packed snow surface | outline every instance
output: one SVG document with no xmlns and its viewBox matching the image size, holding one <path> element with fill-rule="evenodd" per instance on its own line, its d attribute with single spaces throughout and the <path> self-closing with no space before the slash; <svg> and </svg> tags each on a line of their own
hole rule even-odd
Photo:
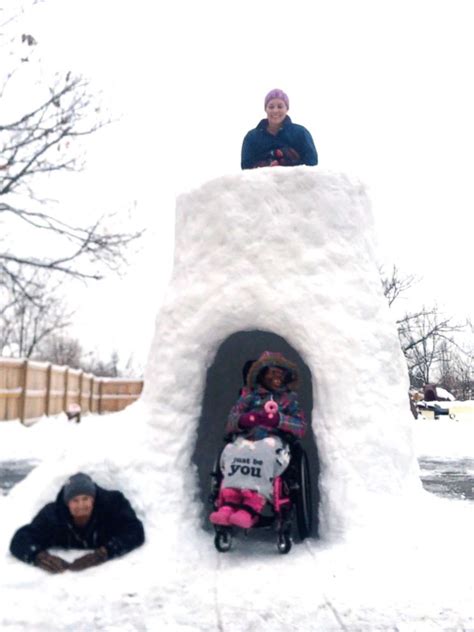
<svg viewBox="0 0 474 632">
<path fill-rule="evenodd" d="M 0 423 L 0 460 L 36 458 L 42 462 L 26 479 L 14 487 L 8 496 L 0 497 L 1 526 L 0 629 L 10 631 L 54 632 L 129 631 L 245 632 L 249 630 L 274 632 L 352 630 L 429 631 L 474 629 L 473 602 L 473 563 L 474 501 L 444 500 L 422 491 L 418 505 L 400 516 L 393 528 L 382 532 L 369 526 L 379 522 L 376 508 L 368 518 L 368 529 L 334 544 L 317 539 L 294 545 L 287 557 L 277 554 L 272 533 L 266 538 L 237 539 L 233 551 L 221 555 L 214 549 L 212 534 L 204 531 L 194 532 L 171 522 L 165 526 L 156 514 L 166 514 L 174 490 L 157 499 L 154 493 L 156 455 L 149 449 L 150 433 L 144 425 L 149 410 L 140 402 L 115 415 L 85 417 L 79 426 L 67 421 L 65 416 L 43 420 L 29 429 L 16 422 Z M 90 472 L 101 486 L 124 490 L 146 527 L 146 545 L 124 557 L 83 573 L 51 576 L 38 569 L 20 563 L 8 554 L 8 543 L 15 528 L 28 521 L 43 504 L 53 499 L 67 475 L 81 468 Z M 420 456 L 474 457 L 474 422 L 449 420 L 413 421 L 416 450 Z M 178 561 L 169 554 L 169 545 L 179 544 L 183 553 Z M 79 552 L 68 552 L 71 559 Z"/>
<path fill-rule="evenodd" d="M 178 201 L 174 274 L 157 323 L 142 399 L 119 414 L 85 417 L 81 424 L 68 423 L 64 417 L 44 419 L 29 429 L 10 422 L 0 425 L 1 459 L 37 458 L 42 463 L 6 496 L 0 497 L 2 561 L 0 622 L 2 630 L 67 631 L 111 630 L 254 632 L 357 630 L 460 630 L 473 628 L 473 503 L 436 498 L 421 489 L 416 459 L 431 439 L 429 421 L 414 421 L 409 412 L 406 373 L 393 322 L 382 296 L 375 260 L 370 209 L 362 186 L 341 176 L 303 167 L 292 170 L 269 169 L 220 178 L 184 196 Z M 312 425 L 321 459 L 321 538 L 295 544 L 289 555 L 278 555 L 273 533 L 237 538 L 233 551 L 220 555 L 214 548 L 212 534 L 202 527 L 207 511 L 198 497 L 196 469 L 191 463 L 207 372 L 222 342 L 236 331 L 257 330 L 276 332 L 296 349 L 312 373 L 314 398 Z M 12 533 L 54 497 L 67 476 L 79 469 L 90 473 L 101 486 L 123 490 L 145 524 L 146 544 L 128 555 L 82 573 L 53 576 L 14 560 L 7 552 Z M 444 453 L 451 442 L 472 457 L 473 424 L 450 421 L 437 426 L 436 449 Z"/>
</svg>

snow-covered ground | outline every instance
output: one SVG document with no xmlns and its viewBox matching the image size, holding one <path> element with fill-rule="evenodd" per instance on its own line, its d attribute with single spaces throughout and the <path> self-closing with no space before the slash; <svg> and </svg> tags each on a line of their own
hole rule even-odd
<svg viewBox="0 0 474 632">
<path fill-rule="evenodd" d="M 79 426 L 62 418 L 44 419 L 29 429 L 10 423 L 0 425 L 0 461 L 35 459 L 42 463 L 0 500 L 1 597 L 0 622 L 2 630 L 67 631 L 278 632 L 283 631 L 474 630 L 473 557 L 474 505 L 471 501 L 440 498 L 422 490 L 416 456 L 473 457 L 474 422 L 466 420 L 414 421 L 408 409 L 406 368 L 392 315 L 383 296 L 377 269 L 372 216 L 364 187 L 343 175 L 298 166 L 294 170 L 262 169 L 219 178 L 181 197 L 178 203 L 174 271 L 157 323 L 141 399 L 122 412 L 104 417 L 89 416 Z M 208 511 L 198 495 L 197 436 L 207 421 L 200 419 L 208 371 L 226 340 L 235 333 L 261 330 L 283 337 L 309 371 L 313 398 L 311 425 L 318 447 L 320 501 L 320 538 L 295 545 L 289 555 L 278 555 L 273 534 L 251 533 L 248 539 L 238 538 L 231 553 L 218 554 L 210 530 L 203 529 Z M 79 470 L 88 472 L 101 486 L 123 490 L 145 524 L 146 544 L 131 554 L 82 573 L 52 576 L 16 561 L 7 552 L 12 533 L 54 497 L 67 476 Z M 224 418 L 205 428 L 208 438 L 223 432 Z"/>
<path fill-rule="evenodd" d="M 445 415 L 436 420 L 419 417 L 414 426 L 415 430 L 414 437 L 416 450 L 418 457 L 441 457 L 445 459 L 451 459 L 474 456 L 474 414 L 459 412 L 454 419 L 450 419 Z"/>
<path fill-rule="evenodd" d="M 142 421 L 148 413 L 141 401 L 121 413 L 105 417 L 87 416 L 80 425 L 72 424 L 62 416 L 43 420 L 28 429 L 15 422 L 0 423 L 0 460 L 38 459 L 41 463 L 24 481 L 15 486 L 8 496 L 0 496 L 1 530 L 0 629 L 8 631 L 31 630 L 35 632 L 108 630 L 112 631 L 266 631 L 397 630 L 401 631 L 474 630 L 473 558 L 474 506 L 473 501 L 445 500 L 421 491 L 418 501 L 421 505 L 382 532 L 369 528 L 338 542 L 311 540 L 295 545 L 288 556 L 278 555 L 272 537 L 238 539 L 231 553 L 220 554 L 215 550 L 210 532 L 191 533 L 170 521 L 166 529 L 156 527 L 154 516 L 157 499 L 153 497 L 153 476 L 160 458 L 150 450 L 150 437 Z M 90 472 L 102 486 L 121 488 L 131 500 L 146 526 L 147 544 L 123 558 L 83 573 L 52 576 L 17 561 L 8 554 L 8 543 L 14 529 L 31 518 L 34 512 L 51 498 L 75 465 Z M 470 420 L 442 420 L 413 422 L 416 451 L 419 456 L 474 457 L 474 423 Z M 183 554 L 177 561 L 167 554 L 168 546 L 179 538 Z M 114 461 L 98 460 L 98 453 L 107 454 L 107 445 L 114 454 Z M 162 498 L 162 510 L 166 515 L 169 498 Z M 379 516 L 373 515 L 375 525 L 380 523 Z"/>
</svg>

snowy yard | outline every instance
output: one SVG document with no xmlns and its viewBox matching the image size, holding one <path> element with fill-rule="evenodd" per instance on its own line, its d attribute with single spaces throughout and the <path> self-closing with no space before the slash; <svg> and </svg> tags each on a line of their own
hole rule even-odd
<svg viewBox="0 0 474 632">
<path fill-rule="evenodd" d="M 467 478 L 474 453 L 473 419 L 414 421 L 408 409 L 406 367 L 393 320 L 381 291 L 372 231 L 373 223 L 364 187 L 342 175 L 297 167 L 293 171 L 265 170 L 222 177 L 180 197 L 177 204 L 176 247 L 173 276 L 156 325 L 142 398 L 119 414 L 86 418 L 79 424 L 70 424 L 63 418 L 45 419 L 29 429 L 9 423 L 0 425 L 0 461 L 42 461 L 0 501 L 2 558 L 0 623 L 3 630 L 45 632 L 135 631 L 204 632 L 332 632 L 473 630 L 474 503 L 466 495 L 442 497 L 423 490 L 418 462 L 465 463 Z M 321 538 L 296 543 L 288 555 L 277 554 L 274 533 L 250 532 L 249 538 L 238 537 L 230 553 L 217 553 L 207 523 L 208 508 L 199 497 L 198 480 L 206 480 L 195 454 L 208 454 L 211 438 L 220 438 L 229 407 L 213 425 L 202 419 L 203 394 L 220 350 L 235 333 L 252 336 L 256 331 L 279 334 L 309 371 L 298 392 L 315 398 L 307 411 L 318 449 L 311 463 L 317 466 Z M 11 534 L 56 495 L 67 476 L 82 469 L 102 487 L 122 490 L 145 525 L 146 543 L 126 556 L 81 573 L 51 576 L 8 555 Z M 217 394 L 227 392 L 218 374 L 212 403 L 216 409 Z M 240 384 L 241 357 L 237 369 Z"/>
<path fill-rule="evenodd" d="M 370 205 L 363 185 L 343 175 L 296 166 L 293 171 L 263 170 L 218 178 L 178 198 L 174 271 L 156 326 L 141 399 L 119 414 L 86 418 L 79 424 L 70 424 L 63 418 L 45 419 L 29 429 L 9 423 L 0 425 L 0 462 L 41 461 L 24 480 L 0 497 L 2 558 L 0 623 L 3 630 L 65 631 L 274 632 L 388 631 L 409 632 L 473 630 L 474 503 L 466 495 L 443 497 L 423 490 L 418 463 L 464 464 L 468 478 L 474 454 L 474 424 L 473 419 L 414 421 L 407 406 L 408 379 L 395 324 L 380 287 Z M 315 399 L 306 412 L 318 447 L 312 461 L 320 494 L 320 538 L 296 543 L 288 555 L 277 554 L 274 533 L 251 532 L 248 538 L 238 537 L 230 553 L 217 553 L 207 523 L 208 509 L 199 497 L 198 480 L 204 480 L 196 454 L 208 454 L 211 438 L 220 438 L 229 407 L 213 425 L 202 421 L 204 394 L 220 351 L 234 334 L 254 335 L 260 330 L 285 340 L 308 373 L 299 393 Z M 146 543 L 129 554 L 87 571 L 50 576 L 35 567 L 22 564 L 7 553 L 12 533 L 54 497 L 68 475 L 84 470 L 102 487 L 122 490 L 145 525 Z M 229 392 L 218 374 L 212 404 L 217 409 L 217 395 Z M 278 350 L 278 342 L 264 348 Z M 241 357 L 237 369 L 240 388 Z"/>
<path fill-rule="evenodd" d="M 173 524 L 171 519 L 167 532 L 156 529 L 153 512 L 166 510 L 167 498 L 162 505 L 154 500 L 152 481 L 146 490 L 138 489 L 139 480 L 146 480 L 150 461 L 145 434 L 137 426 L 138 406 L 132 406 L 128 411 L 107 417 L 86 417 L 78 427 L 61 416 L 42 420 L 30 429 L 11 422 L 0 425 L 0 462 L 37 460 L 40 464 L 25 480 L 17 484 L 8 495 L 0 496 L 2 516 L 1 630 L 32 630 L 36 632 L 108 630 L 133 631 L 280 631 L 385 630 L 414 631 L 474 629 L 472 564 L 473 556 L 474 503 L 470 500 L 442 499 L 425 492 L 418 499 L 423 508 L 415 507 L 384 531 L 362 531 L 336 543 L 313 539 L 294 546 L 288 557 L 276 554 L 273 538 L 260 536 L 237 540 L 231 553 L 221 555 L 214 550 L 211 533 Z M 121 559 L 77 575 L 52 576 L 14 560 L 6 551 L 13 530 L 50 498 L 62 482 L 73 454 L 78 466 L 86 468 L 89 459 L 96 478 L 106 487 L 120 486 L 133 501 L 147 528 L 147 542 L 142 548 Z M 444 461 L 474 458 L 474 424 L 470 421 L 414 421 L 416 451 L 419 457 Z M 95 461 L 97 448 L 110 442 L 113 433 L 118 459 L 115 472 L 104 455 L 102 467 Z M 136 430 L 128 445 L 136 453 L 132 464 L 126 456 L 126 446 L 118 447 L 134 423 Z M 167 545 L 179 538 L 182 551 L 178 564 L 167 554 Z M 374 525 L 380 522 L 380 516 L 374 516 Z"/>
</svg>

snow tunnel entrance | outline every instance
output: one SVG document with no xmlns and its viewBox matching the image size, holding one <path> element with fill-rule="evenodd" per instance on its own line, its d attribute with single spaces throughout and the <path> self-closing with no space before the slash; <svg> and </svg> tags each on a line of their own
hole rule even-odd
<svg viewBox="0 0 474 632">
<path fill-rule="evenodd" d="M 238 332 L 227 338 L 218 349 L 214 362 L 207 372 L 201 416 L 199 423 L 193 461 L 197 467 L 200 490 L 200 496 L 203 506 L 203 515 L 204 527 L 211 529 L 206 517 L 211 510 L 208 500 L 210 489 L 210 474 L 216 456 L 222 448 L 226 421 L 230 410 L 236 401 L 243 383 L 241 370 L 247 361 L 257 359 L 263 351 L 268 350 L 281 353 L 298 366 L 300 381 L 298 391 L 298 398 L 308 423 L 308 429 L 302 444 L 309 459 L 313 501 L 313 536 L 318 536 L 319 478 L 319 461 L 316 440 L 311 425 L 313 402 L 311 372 L 295 349 L 283 338 L 273 333 L 255 330 Z"/>
</svg>

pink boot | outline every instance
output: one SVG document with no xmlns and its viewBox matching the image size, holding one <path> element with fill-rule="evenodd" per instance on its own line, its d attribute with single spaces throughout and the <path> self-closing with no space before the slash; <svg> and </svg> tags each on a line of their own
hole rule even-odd
<svg viewBox="0 0 474 632">
<path fill-rule="evenodd" d="M 209 517 L 210 521 L 214 524 L 222 526 L 230 526 L 230 517 L 236 511 L 234 507 L 227 505 L 226 503 L 240 504 L 242 500 L 241 490 L 232 488 L 223 488 L 220 492 L 218 501 L 219 509 L 216 511 L 211 513 Z"/>
<path fill-rule="evenodd" d="M 266 502 L 265 497 L 252 490 L 241 490 L 242 501 L 242 505 L 246 506 L 253 510 L 257 514 L 245 510 L 245 508 L 233 512 L 229 517 L 229 524 L 235 526 L 245 529 L 250 528 L 255 525 L 258 520 L 258 515 L 262 510 Z"/>
<path fill-rule="evenodd" d="M 213 524 L 218 525 L 225 526 L 229 526 L 229 521 L 231 514 L 235 512 L 234 508 L 229 506 L 225 505 L 210 514 L 209 519 Z"/>
</svg>

